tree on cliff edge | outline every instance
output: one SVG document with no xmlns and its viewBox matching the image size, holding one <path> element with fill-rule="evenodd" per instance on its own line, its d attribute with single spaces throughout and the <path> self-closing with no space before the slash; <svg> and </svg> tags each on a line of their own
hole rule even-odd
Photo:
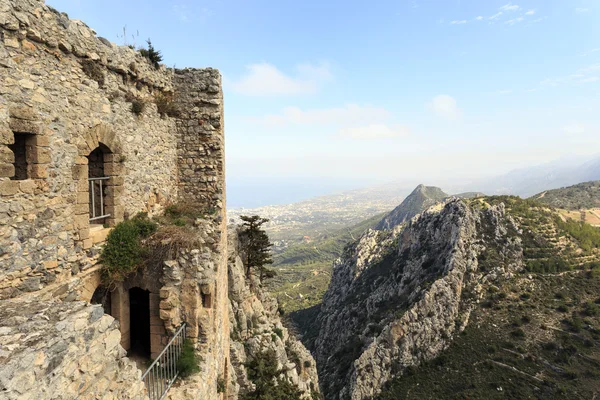
<svg viewBox="0 0 600 400">
<path fill-rule="evenodd" d="M 254 216 L 239 216 L 243 222 L 242 227 L 241 240 L 242 248 L 246 256 L 246 277 L 249 277 L 252 269 L 258 273 L 261 282 L 265 279 L 274 277 L 277 274 L 273 270 L 266 268 L 266 265 L 274 263 L 271 257 L 271 250 L 272 244 L 269 240 L 268 236 L 261 226 L 269 220 L 256 215 Z"/>
</svg>

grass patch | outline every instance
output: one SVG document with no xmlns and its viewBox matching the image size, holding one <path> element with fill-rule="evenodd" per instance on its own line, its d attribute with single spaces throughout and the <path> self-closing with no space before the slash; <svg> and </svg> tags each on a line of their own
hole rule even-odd
<svg viewBox="0 0 600 400">
<path fill-rule="evenodd" d="M 180 376 L 184 378 L 192 375 L 201 371 L 199 365 L 201 361 L 201 357 L 197 356 L 195 352 L 194 345 L 190 339 L 186 339 L 183 344 L 181 356 L 177 362 L 177 367 L 180 373 Z"/>
</svg>

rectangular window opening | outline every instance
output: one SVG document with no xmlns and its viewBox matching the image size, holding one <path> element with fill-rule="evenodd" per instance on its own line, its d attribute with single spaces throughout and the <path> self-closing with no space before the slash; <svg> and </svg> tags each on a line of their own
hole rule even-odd
<svg viewBox="0 0 600 400">
<path fill-rule="evenodd" d="M 27 180 L 30 176 L 29 165 L 29 161 L 32 155 L 32 141 L 34 135 L 26 133 L 14 132 L 14 143 L 8 146 L 14 154 L 14 166 L 15 172 L 13 177 L 10 178 L 13 180 Z"/>
</svg>

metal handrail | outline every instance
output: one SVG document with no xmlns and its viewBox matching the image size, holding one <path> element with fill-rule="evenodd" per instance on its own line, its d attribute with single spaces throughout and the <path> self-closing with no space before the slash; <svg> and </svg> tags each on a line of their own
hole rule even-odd
<svg viewBox="0 0 600 400">
<path fill-rule="evenodd" d="M 177 367 L 177 363 L 181 355 L 186 338 L 185 321 L 171 339 L 163 350 L 142 376 L 142 380 L 146 386 L 150 400 L 162 400 L 178 376 L 180 372 Z"/>
<path fill-rule="evenodd" d="M 110 214 L 104 214 L 104 206 L 103 181 L 110 179 L 110 177 L 97 177 L 93 178 L 88 178 L 90 188 L 91 198 L 90 202 L 91 202 L 90 216 L 89 221 L 92 221 L 101 219 L 106 218 L 110 216 Z M 98 181 L 99 182 L 100 198 L 100 215 L 96 215 L 96 208 L 94 183 Z"/>
</svg>

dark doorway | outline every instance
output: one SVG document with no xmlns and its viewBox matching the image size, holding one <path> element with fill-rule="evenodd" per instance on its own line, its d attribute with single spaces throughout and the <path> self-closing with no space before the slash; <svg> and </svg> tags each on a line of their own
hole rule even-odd
<svg viewBox="0 0 600 400">
<path fill-rule="evenodd" d="M 100 284 L 95 291 L 90 301 L 91 304 L 98 304 L 102 306 L 105 314 L 111 315 L 111 294 L 109 290 Z"/>
<path fill-rule="evenodd" d="M 151 354 L 150 337 L 150 326 L 149 291 L 141 289 L 136 287 L 129 290 L 130 310 L 130 343 L 131 341 L 130 353 L 139 356 L 149 358 Z"/>
</svg>

